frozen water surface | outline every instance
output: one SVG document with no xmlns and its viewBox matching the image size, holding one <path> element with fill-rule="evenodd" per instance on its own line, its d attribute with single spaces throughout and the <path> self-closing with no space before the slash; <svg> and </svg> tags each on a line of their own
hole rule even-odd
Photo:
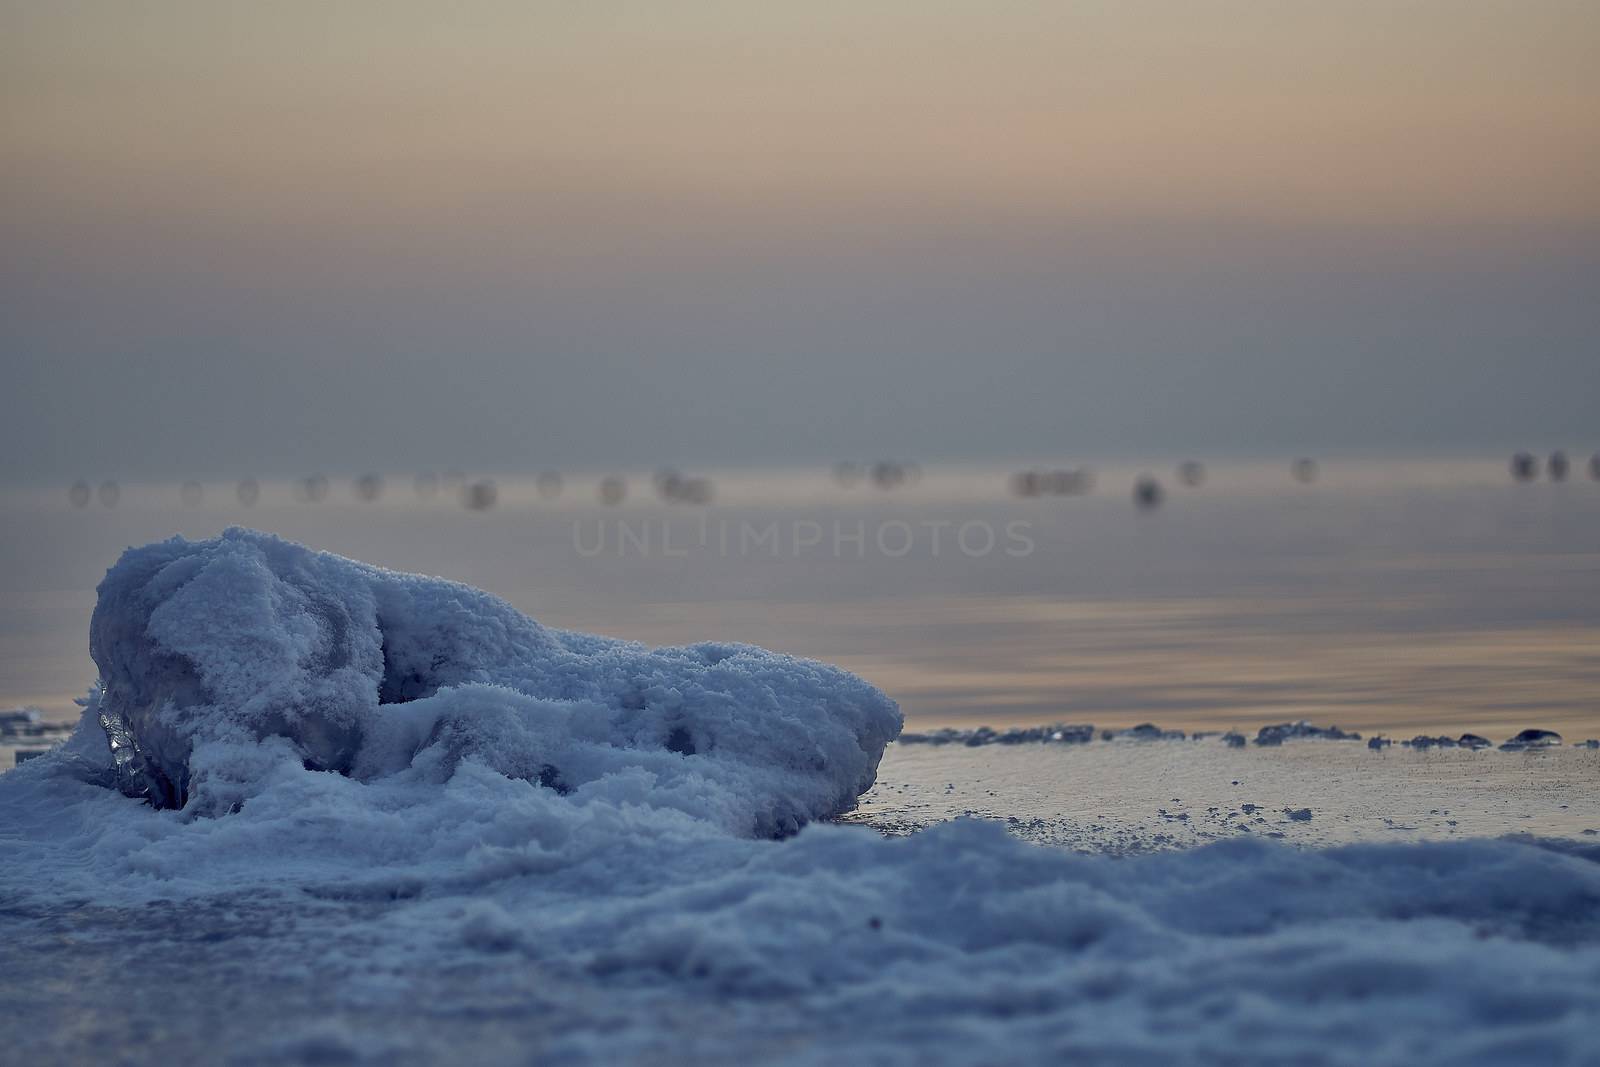
<svg viewBox="0 0 1600 1067">
<path fill-rule="evenodd" d="M 1251 834 L 1312 846 L 1381 841 L 1415 841 L 1530 834 L 1600 841 L 1600 750 L 1573 746 L 1518 752 L 1390 746 L 1375 752 L 1360 741 L 1291 741 L 1279 746 L 1234 748 L 1209 737 L 1201 740 L 1066 744 L 967 746 L 894 745 L 885 757 L 876 783 L 847 818 L 895 834 L 957 817 L 1000 819 L 1019 837 L 1088 851 L 1115 852 L 1180 848 Z M 1311 817 L 1290 818 L 1303 808 Z"/>
</svg>

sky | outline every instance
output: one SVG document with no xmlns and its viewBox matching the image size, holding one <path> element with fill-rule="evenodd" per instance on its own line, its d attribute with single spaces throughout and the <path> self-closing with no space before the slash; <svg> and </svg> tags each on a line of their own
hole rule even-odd
<svg viewBox="0 0 1600 1067">
<path fill-rule="evenodd" d="M 439 3 L 0 2 L 0 432 L 5 482 L 258 475 L 449 465 L 484 471 L 689 461 L 801 463 L 883 455 L 938 459 L 1532 447 L 1595 443 L 1600 377 L 1600 7 L 1587 0 L 957 2 L 934 0 Z"/>
</svg>

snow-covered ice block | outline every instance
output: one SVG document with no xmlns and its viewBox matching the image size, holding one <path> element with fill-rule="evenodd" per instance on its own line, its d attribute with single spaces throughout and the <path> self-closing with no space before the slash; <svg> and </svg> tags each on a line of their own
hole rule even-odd
<svg viewBox="0 0 1600 1067">
<path fill-rule="evenodd" d="M 1521 731 L 1500 746 L 1503 751 L 1519 751 L 1559 746 L 1563 740 L 1560 734 L 1550 730 L 1534 728 L 1529 728 Z"/>
<path fill-rule="evenodd" d="M 897 706 L 871 685 L 837 668 L 736 643 L 663 648 L 547 628 L 492 595 L 446 580 L 392 572 L 238 527 L 210 541 L 172 540 L 128 550 L 102 581 L 91 627 L 91 649 L 103 687 L 91 710 L 106 732 L 125 792 L 146 797 L 157 807 L 229 808 L 244 802 L 250 765 L 264 739 L 282 739 L 306 768 L 369 780 L 402 772 L 445 780 L 465 758 L 566 793 L 625 772 L 649 775 L 663 800 L 740 832 L 778 836 L 846 809 L 872 784 L 883 749 L 902 726 Z"/>
</svg>

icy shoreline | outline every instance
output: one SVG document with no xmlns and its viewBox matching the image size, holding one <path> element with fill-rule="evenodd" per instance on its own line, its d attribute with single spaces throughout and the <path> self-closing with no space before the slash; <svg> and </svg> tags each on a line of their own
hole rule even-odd
<svg viewBox="0 0 1600 1067">
<path fill-rule="evenodd" d="M 221 542 L 173 543 L 108 579 L 95 645 L 108 681 L 69 743 L 0 777 L 0 894 L 9 920 L 0 969 L 14 1012 L 0 1026 L 8 1050 L 38 1063 L 158 1055 L 179 1062 L 714 1062 L 961 1064 L 1065 1058 L 1088 1063 L 1579 1063 L 1600 1020 L 1600 848 L 1568 842 L 1477 839 L 1297 849 L 1251 835 L 1173 852 L 1114 858 L 1028 844 L 988 819 L 945 821 L 903 838 L 814 821 L 849 806 L 868 787 L 899 717 L 877 690 L 837 670 L 730 644 L 665 651 L 546 630 L 473 589 L 390 574 L 241 533 Z M 128 724 L 138 775 L 116 776 L 99 714 Z M 1117 753 L 1210 752 L 1235 759 L 1225 747 L 1121 744 Z M 398 624 L 390 608 L 398 594 L 417 611 Z M 339 588 L 344 614 L 310 593 Z M 1292 760 L 1294 745 L 1247 757 Z"/>
<path fill-rule="evenodd" d="M 1414 842 L 1535 835 L 1591 842 L 1600 841 L 1600 799 L 1592 785 L 1600 776 L 1600 752 L 1569 746 L 1541 748 L 1516 758 L 1480 750 L 1396 747 L 1378 755 L 1361 744 L 1293 744 L 1242 749 L 1217 744 L 1121 743 L 1102 745 L 892 745 L 880 768 L 878 780 L 844 820 L 889 834 L 907 834 L 962 817 L 996 820 L 1021 839 L 1092 854 L 1128 855 L 1194 847 L 1245 836 L 1261 836 L 1300 848 L 1325 848 L 1355 843 Z"/>
<path fill-rule="evenodd" d="M 895 741 L 907 745 L 963 745 L 969 747 L 1027 744 L 1086 744 L 1093 741 L 1199 741 L 1215 739 L 1231 747 L 1244 747 L 1248 742 L 1258 746 L 1276 746 L 1290 740 L 1362 741 L 1362 734 L 1333 726 L 1321 727 L 1304 719 L 1261 726 L 1253 740 L 1236 731 L 1209 730 L 1190 733 L 1146 723 L 1129 728 L 1096 730 L 1093 725 L 1056 723 L 1038 726 L 1001 729 L 985 726 L 968 729 L 948 727 L 926 732 L 903 732 Z M 1564 743 L 1560 734 L 1550 730 L 1529 727 L 1497 746 L 1487 738 L 1469 732 L 1458 737 L 1420 735 L 1398 741 L 1378 734 L 1367 739 L 1369 749 L 1379 749 L 1394 744 L 1422 749 L 1435 747 L 1477 749 L 1496 747 L 1502 751 L 1522 751 L 1554 747 Z M 1600 738 L 1572 742 L 1574 748 L 1600 749 Z"/>
</svg>

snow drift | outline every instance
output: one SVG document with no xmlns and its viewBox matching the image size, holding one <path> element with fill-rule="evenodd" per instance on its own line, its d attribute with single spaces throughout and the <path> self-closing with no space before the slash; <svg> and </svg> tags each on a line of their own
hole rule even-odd
<svg viewBox="0 0 1600 1067">
<path fill-rule="evenodd" d="M 0 1035 L 17 1059 L 68 1062 L 159 1053 L 181 1062 L 980 1063 L 1009 1062 L 1307 1064 L 1591 1063 L 1600 1009 L 1600 850 L 1567 844 L 1479 840 L 1302 851 L 1252 839 L 1124 860 L 1025 845 L 994 824 L 961 820 L 899 840 L 836 824 L 786 831 L 849 805 L 900 722 L 893 704 L 866 684 L 832 668 L 729 645 L 660 650 L 544 629 L 493 598 L 458 585 L 392 574 L 245 531 L 212 542 L 169 542 L 131 552 L 108 574 L 94 622 L 94 654 L 105 676 L 68 744 L 0 778 L 0 967 L 15 1006 Z M 32 988 L 72 988 L 75 996 L 27 998 Z"/>
<path fill-rule="evenodd" d="M 241 750 L 275 738 L 289 745 L 306 768 L 370 779 L 413 767 L 441 781 L 467 756 L 500 773 L 567 792 L 625 767 L 647 770 L 664 796 L 688 784 L 684 800 L 731 829 L 767 836 L 791 833 L 808 821 L 843 811 L 870 785 L 885 746 L 901 728 L 899 709 L 880 692 L 837 668 L 732 643 L 652 650 L 627 642 L 545 628 L 497 598 L 458 583 L 390 572 L 251 531 L 232 528 L 214 541 L 177 539 L 128 551 L 101 582 L 89 641 L 103 689 L 94 710 L 119 757 L 118 785 L 160 807 L 224 810 L 243 802 L 232 772 Z"/>
</svg>

